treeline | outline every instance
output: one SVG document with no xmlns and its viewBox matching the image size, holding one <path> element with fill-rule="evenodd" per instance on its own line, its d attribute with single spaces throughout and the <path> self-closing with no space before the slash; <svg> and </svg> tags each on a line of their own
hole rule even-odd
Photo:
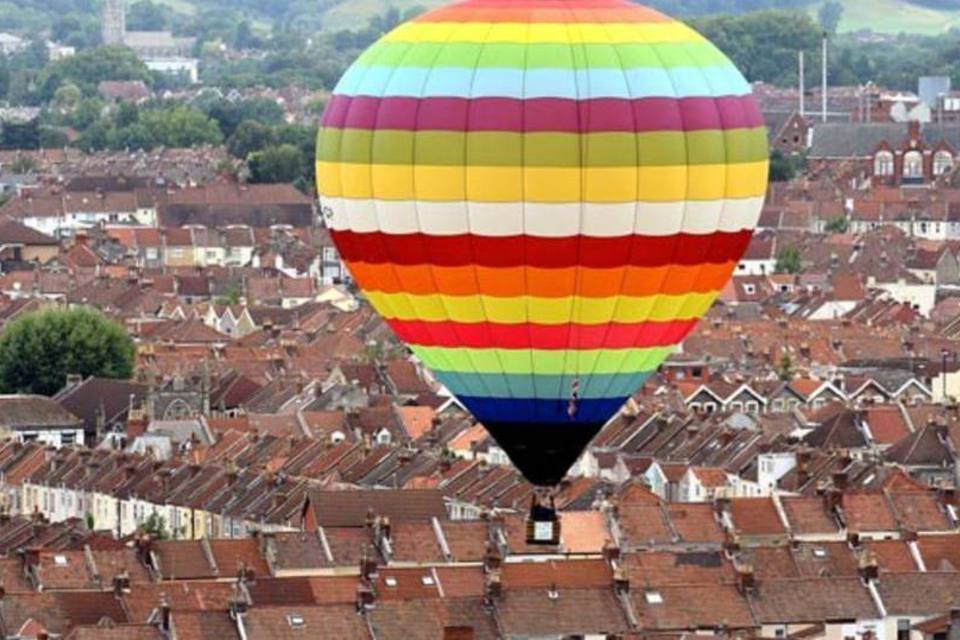
<svg viewBox="0 0 960 640">
<path fill-rule="evenodd" d="M 692 16 L 716 14 L 740 14 L 771 9 L 797 9 L 806 7 L 812 4 L 816 0 L 649 0 L 643 3 L 672 15 L 681 16 Z"/>
<path fill-rule="evenodd" d="M 727 54 L 750 81 L 761 81 L 782 86 L 795 86 L 798 81 L 797 51 L 803 50 L 807 53 L 806 78 L 808 87 L 818 86 L 820 79 L 822 28 L 808 13 L 776 10 L 737 15 L 694 18 L 690 23 Z M 960 86 L 960 33 L 954 31 L 942 36 L 903 35 L 892 37 L 881 45 L 863 43 L 854 35 L 832 35 L 828 70 L 829 80 L 832 85 L 854 86 L 872 81 L 881 86 L 901 90 L 916 90 L 918 77 L 924 75 L 946 75 L 952 78 L 955 86 Z"/>
</svg>

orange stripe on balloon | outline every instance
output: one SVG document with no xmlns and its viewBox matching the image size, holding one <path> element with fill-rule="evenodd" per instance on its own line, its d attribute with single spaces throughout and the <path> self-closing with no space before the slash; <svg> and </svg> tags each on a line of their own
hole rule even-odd
<svg viewBox="0 0 960 640">
<path fill-rule="evenodd" d="M 527 295 L 545 298 L 561 298 L 576 294 L 582 297 L 605 298 L 621 295 L 642 297 L 660 294 L 673 295 L 714 292 L 722 289 L 737 263 L 690 265 L 676 265 L 657 267 L 625 267 L 609 269 L 576 268 L 546 269 L 531 267 L 492 268 L 479 266 L 443 267 L 424 265 L 401 265 L 349 262 L 348 266 L 354 278 L 364 290 L 419 295 L 440 294 L 454 296 L 483 295 L 506 298 Z"/>
</svg>

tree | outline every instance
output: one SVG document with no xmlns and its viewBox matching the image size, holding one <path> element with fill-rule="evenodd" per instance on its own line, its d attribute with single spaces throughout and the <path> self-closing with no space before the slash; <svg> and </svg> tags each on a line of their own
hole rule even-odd
<svg viewBox="0 0 960 640">
<path fill-rule="evenodd" d="M 254 183 L 269 183 L 284 182 L 291 183 L 302 176 L 304 165 L 304 157 L 300 149 L 290 144 L 284 144 L 279 146 L 270 147 L 262 151 L 252 154 L 249 159 L 249 165 L 251 173 L 250 181 Z"/>
<path fill-rule="evenodd" d="M 849 228 L 849 219 L 845 216 L 841 215 L 832 219 L 826 224 L 825 229 L 828 233 L 839 234 L 843 234 L 847 232 Z"/>
<path fill-rule="evenodd" d="M 54 92 L 53 105 L 59 112 L 64 114 L 73 112 L 80 103 L 83 97 L 81 90 L 76 85 L 71 82 L 65 82 Z"/>
<path fill-rule="evenodd" d="M 82 307 L 68 310 L 49 310 L 24 314 L 6 326 L 0 334 L 0 393 L 33 393 L 51 395 L 63 388 L 67 374 L 125 379 L 132 375 L 135 349 L 133 342 L 124 329 L 92 308 Z"/>
<path fill-rule="evenodd" d="M 167 540 L 170 536 L 166 528 L 166 521 L 164 517 L 156 513 L 151 513 L 140 527 L 141 532 L 149 535 L 152 540 Z"/>
<path fill-rule="evenodd" d="M 27 174 L 37 170 L 37 163 L 35 159 L 28 155 L 19 155 L 10 163 L 9 170 L 14 174 Z"/>
<path fill-rule="evenodd" d="M 275 143 L 274 135 L 270 128 L 252 120 L 246 120 L 239 125 L 227 141 L 227 150 L 233 156 L 240 159 L 246 159 L 250 154 L 261 151 Z"/>
<path fill-rule="evenodd" d="M 775 271 L 781 274 L 798 274 L 802 269 L 802 258 L 800 250 L 795 246 L 791 245 L 783 248 L 777 253 Z"/>
<path fill-rule="evenodd" d="M 176 148 L 184 148 L 207 144 L 217 145 L 222 142 L 223 136 L 216 122 L 194 107 L 176 106 L 171 108 L 161 109 L 150 109 L 140 112 L 139 121 L 159 145 Z"/>
<path fill-rule="evenodd" d="M 783 381 L 788 381 L 792 377 L 793 369 L 793 364 L 792 359 L 789 353 L 785 351 L 782 356 L 780 363 L 780 379 Z"/>
<path fill-rule="evenodd" d="M 129 6 L 126 19 L 128 29 L 132 31 L 161 31 L 165 29 L 167 25 L 166 14 L 166 9 L 155 3 L 150 0 L 140 0 Z"/>
<path fill-rule="evenodd" d="M 141 80 L 150 85 L 152 78 L 150 72 L 145 65 L 132 50 L 119 46 L 108 46 L 79 52 L 74 56 L 53 62 L 42 69 L 37 80 L 43 100 L 50 100 L 58 88 L 64 83 L 71 82 L 79 87 L 85 96 L 93 96 L 97 94 L 99 82 L 106 80 Z"/>
<path fill-rule="evenodd" d="M 778 150 L 774 150 L 771 155 L 769 169 L 769 180 L 772 182 L 788 182 L 796 176 L 797 170 L 795 165 L 791 158 L 785 156 Z"/>
<path fill-rule="evenodd" d="M 39 123 L 36 119 L 28 122 L 9 122 L 4 124 L 0 136 L 0 148 L 8 150 L 37 150 L 40 146 Z"/>
<path fill-rule="evenodd" d="M 835 33 L 837 30 L 843 15 L 844 11 L 843 5 L 837 0 L 826 0 L 820 8 L 818 12 L 818 19 L 819 23 L 824 30 L 829 33 Z"/>
</svg>

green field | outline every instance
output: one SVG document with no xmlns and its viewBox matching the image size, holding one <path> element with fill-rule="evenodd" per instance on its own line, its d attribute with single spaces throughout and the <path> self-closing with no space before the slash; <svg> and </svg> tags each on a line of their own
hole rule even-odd
<svg viewBox="0 0 960 640">
<path fill-rule="evenodd" d="M 324 29 L 331 31 L 336 31 L 342 29 L 357 29 L 365 26 L 370 18 L 385 12 L 391 7 L 395 7 L 402 12 L 416 6 L 431 7 L 444 4 L 445 0 L 343 0 L 324 13 Z"/>
<path fill-rule="evenodd" d="M 846 32 L 867 29 L 884 33 L 898 33 L 902 32 L 932 35 L 943 33 L 954 27 L 960 27 L 960 11 L 948 11 L 931 9 L 915 5 L 903 0 L 842 0 L 845 9 L 839 31 Z M 815 3 L 810 11 L 815 15 L 821 3 Z"/>
</svg>

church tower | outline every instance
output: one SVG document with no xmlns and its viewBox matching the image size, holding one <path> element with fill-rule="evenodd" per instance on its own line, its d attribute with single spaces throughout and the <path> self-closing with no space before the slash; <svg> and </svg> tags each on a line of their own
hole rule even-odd
<svg viewBox="0 0 960 640">
<path fill-rule="evenodd" d="M 103 21 L 103 43 L 106 45 L 115 45 L 123 43 L 126 31 L 125 16 L 125 0 L 104 0 Z"/>
</svg>

